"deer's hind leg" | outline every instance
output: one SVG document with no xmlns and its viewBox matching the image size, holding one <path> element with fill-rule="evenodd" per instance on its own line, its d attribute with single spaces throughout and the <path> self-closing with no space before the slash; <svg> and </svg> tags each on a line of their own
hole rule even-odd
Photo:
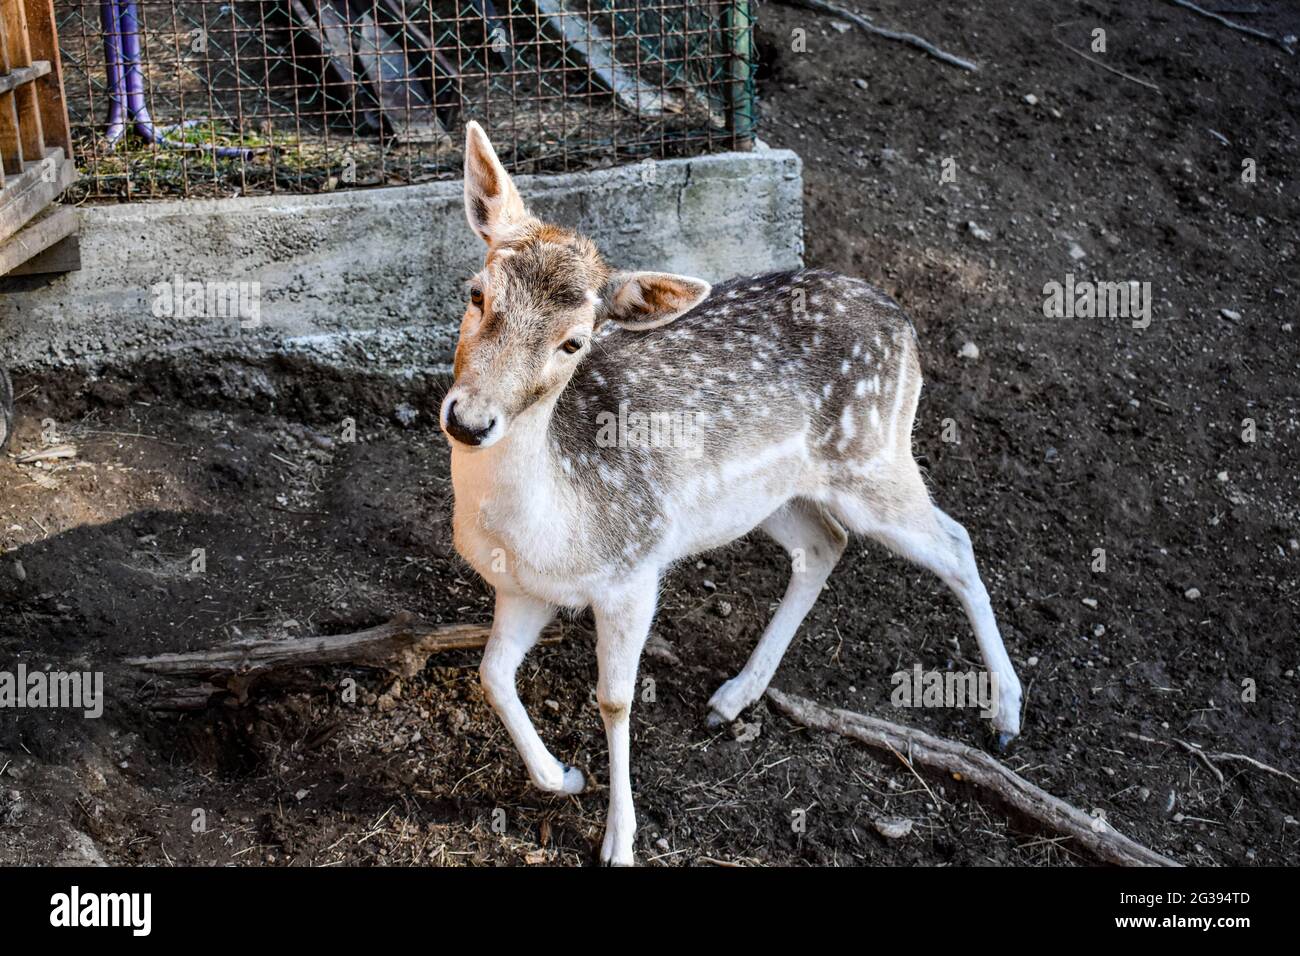
<svg viewBox="0 0 1300 956">
<path fill-rule="evenodd" d="M 991 717 L 1002 747 L 1019 734 L 1022 690 L 999 631 L 987 591 L 978 571 L 969 533 L 961 525 L 933 504 L 918 467 L 908 453 L 901 456 L 901 463 L 856 493 L 838 492 L 832 511 L 854 532 L 869 536 L 908 560 L 935 573 L 956 594 L 973 629 L 987 669 L 996 681 L 997 710 Z"/>
<path fill-rule="evenodd" d="M 772 679 L 799 626 L 816 601 L 826 581 L 847 546 L 847 534 L 838 522 L 818 504 L 794 498 L 766 519 L 759 527 L 790 553 L 792 573 L 783 599 L 741 672 L 718 688 L 709 701 L 708 725 L 713 728 L 730 722 L 764 693 Z"/>
</svg>

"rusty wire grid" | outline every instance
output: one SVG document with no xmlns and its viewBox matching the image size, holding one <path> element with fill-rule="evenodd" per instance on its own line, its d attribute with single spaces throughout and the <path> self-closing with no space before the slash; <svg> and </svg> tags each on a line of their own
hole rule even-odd
<svg viewBox="0 0 1300 956">
<path fill-rule="evenodd" d="M 751 3 L 674 0 L 218 0 L 55 0 L 66 92 L 81 180 L 71 198 L 120 199 L 326 191 L 357 186 L 412 183 L 459 176 L 464 123 L 474 118 L 484 125 L 508 168 L 517 172 L 567 171 L 624 162 L 747 148 L 753 136 L 754 90 L 751 63 L 753 16 Z"/>
</svg>

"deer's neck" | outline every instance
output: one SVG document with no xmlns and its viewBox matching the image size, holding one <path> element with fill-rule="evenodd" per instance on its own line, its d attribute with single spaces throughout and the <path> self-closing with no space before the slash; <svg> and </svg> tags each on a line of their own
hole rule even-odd
<svg viewBox="0 0 1300 956">
<path fill-rule="evenodd" d="M 557 466 L 548 435 L 557 397 L 551 396 L 536 403 L 512 422 L 506 436 L 494 446 L 481 450 L 455 449 L 452 459 L 452 473 L 455 496 L 457 535 L 476 551 L 502 549 L 512 561 L 522 561 L 539 568 L 561 565 L 571 557 L 564 552 L 575 538 L 573 532 L 578 516 L 576 488 Z"/>
</svg>

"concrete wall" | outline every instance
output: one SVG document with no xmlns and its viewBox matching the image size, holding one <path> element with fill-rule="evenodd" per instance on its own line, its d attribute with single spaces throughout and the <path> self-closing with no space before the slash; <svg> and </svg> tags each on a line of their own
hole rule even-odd
<svg viewBox="0 0 1300 956">
<path fill-rule="evenodd" d="M 459 181 L 316 195 L 88 206 L 82 210 L 82 270 L 55 279 L 34 277 L 0 279 L 0 362 L 19 372 L 75 367 L 83 370 L 198 351 L 210 360 L 221 354 L 253 356 L 285 353 L 328 364 L 431 370 L 446 366 L 454 344 L 455 324 L 463 310 L 463 280 L 482 264 L 482 246 L 465 225 Z M 802 263 L 801 166 L 790 151 L 760 149 L 752 152 L 657 162 L 575 174 L 518 177 L 521 194 L 539 216 L 587 232 L 616 266 L 677 271 L 715 280 L 739 273 L 794 267 Z M 236 317 L 157 315 L 155 286 L 178 277 L 187 282 L 258 283 L 258 326 L 244 329 Z"/>
</svg>

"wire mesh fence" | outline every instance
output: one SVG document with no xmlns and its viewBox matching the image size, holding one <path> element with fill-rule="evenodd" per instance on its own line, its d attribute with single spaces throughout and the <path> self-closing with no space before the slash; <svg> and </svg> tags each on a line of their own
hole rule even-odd
<svg viewBox="0 0 1300 956">
<path fill-rule="evenodd" d="M 117 199 L 323 191 L 354 186 L 411 183 L 460 175 L 462 125 L 471 118 L 483 123 L 507 166 L 515 172 L 547 172 L 748 147 L 753 137 L 754 95 L 751 61 L 753 18 L 751 3 L 667 0 L 55 0 L 67 99 L 78 163 L 83 176 L 74 196 Z"/>
</svg>

